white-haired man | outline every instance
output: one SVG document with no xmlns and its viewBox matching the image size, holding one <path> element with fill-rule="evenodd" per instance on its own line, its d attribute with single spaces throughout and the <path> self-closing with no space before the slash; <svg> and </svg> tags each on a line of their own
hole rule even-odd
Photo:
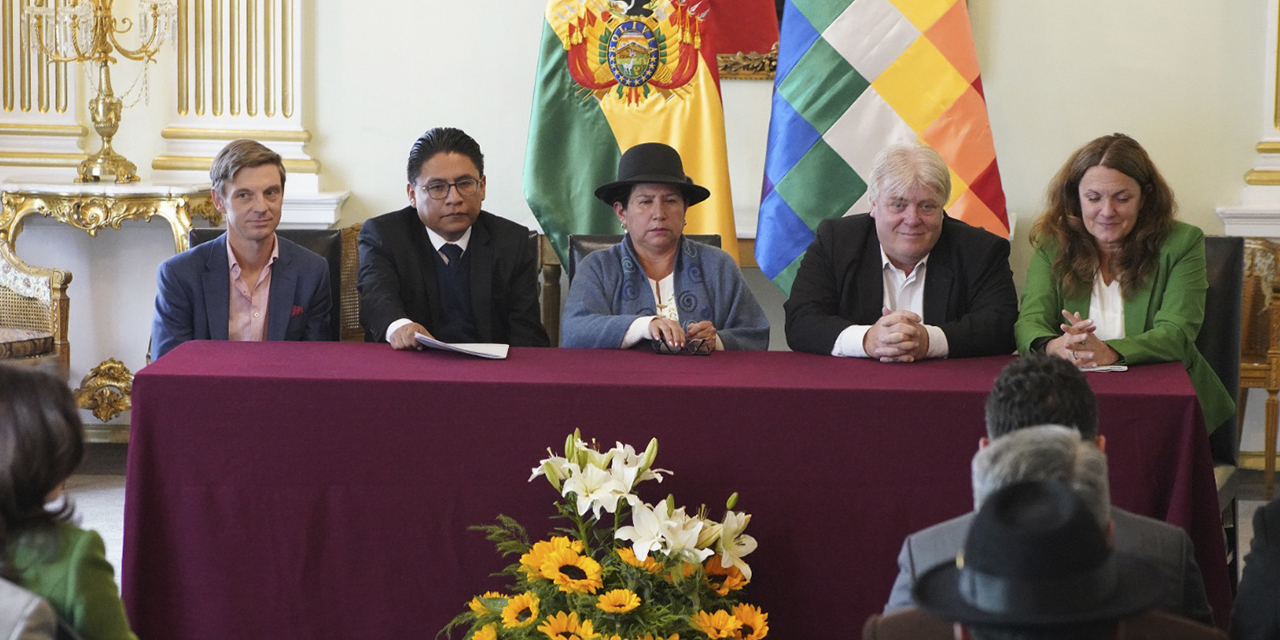
<svg viewBox="0 0 1280 640">
<path fill-rule="evenodd" d="M 938 153 L 923 145 L 905 144 L 887 148 L 877 158 L 867 187 L 871 213 L 821 221 L 796 274 L 785 310 L 785 327 L 788 344 L 795 351 L 851 357 L 871 357 L 887 362 L 911 362 L 929 358 L 1007 354 L 1014 350 L 1013 325 L 1018 315 L 1017 298 L 1009 262 L 1009 241 L 950 217 L 943 211 L 951 190 L 949 169 Z"/>
</svg>

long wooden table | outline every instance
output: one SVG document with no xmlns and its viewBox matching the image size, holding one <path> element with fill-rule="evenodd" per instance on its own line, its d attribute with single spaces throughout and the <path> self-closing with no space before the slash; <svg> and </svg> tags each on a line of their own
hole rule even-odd
<svg viewBox="0 0 1280 640">
<path fill-rule="evenodd" d="M 575 428 L 607 445 L 619 441 L 641 447 L 653 436 L 660 440 L 659 466 L 675 472 L 666 482 L 642 485 L 641 496 L 652 503 L 670 493 L 691 509 L 704 502 L 717 515 L 730 492 L 741 492 L 739 508 L 754 515 L 748 532 L 759 540 L 747 599 L 769 612 L 772 636 L 799 639 L 855 634 L 866 616 L 882 608 L 896 572 L 895 557 L 905 534 L 972 509 L 968 464 L 982 434 L 984 397 L 1008 356 L 899 365 L 789 353 L 717 353 L 708 357 L 664 356 L 646 352 L 514 348 L 505 362 L 434 352 L 395 352 L 379 344 L 191 342 L 142 369 L 136 378 L 127 481 L 123 590 L 133 627 L 142 638 L 352 638 L 431 637 L 475 595 L 504 585 L 491 575 L 507 564 L 469 525 L 489 523 L 499 513 L 516 517 L 536 536 L 548 531 L 555 493 L 543 479 L 527 482 L 531 468 Z M 1091 374 L 1109 454 L 1113 500 L 1123 508 L 1184 526 L 1193 538 L 1212 604 L 1225 617 L 1230 599 L 1212 467 L 1200 411 L 1186 374 L 1177 363 L 1133 368 L 1127 373 Z"/>
</svg>

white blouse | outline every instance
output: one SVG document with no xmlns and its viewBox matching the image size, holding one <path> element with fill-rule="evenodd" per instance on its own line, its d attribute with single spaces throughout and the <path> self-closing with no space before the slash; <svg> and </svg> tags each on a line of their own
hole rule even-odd
<svg viewBox="0 0 1280 640">
<path fill-rule="evenodd" d="M 1095 275 L 1090 301 L 1089 318 L 1093 320 L 1096 327 L 1095 336 L 1103 341 L 1125 337 L 1124 318 L 1124 302 L 1119 280 L 1113 280 L 1110 285 L 1104 284 L 1102 276 L 1100 272 Z"/>
</svg>

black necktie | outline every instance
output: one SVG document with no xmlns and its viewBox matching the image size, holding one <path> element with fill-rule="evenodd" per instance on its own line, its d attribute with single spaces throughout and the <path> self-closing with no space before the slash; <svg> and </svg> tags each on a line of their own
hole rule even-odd
<svg viewBox="0 0 1280 640">
<path fill-rule="evenodd" d="M 451 272 L 458 265 L 463 253 L 461 247 L 452 243 L 446 243 L 441 247 L 440 251 L 445 257 Z"/>
</svg>

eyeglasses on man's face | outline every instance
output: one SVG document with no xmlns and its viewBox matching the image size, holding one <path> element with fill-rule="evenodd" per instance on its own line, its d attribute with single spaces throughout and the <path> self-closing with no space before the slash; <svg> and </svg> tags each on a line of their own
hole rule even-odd
<svg viewBox="0 0 1280 640">
<path fill-rule="evenodd" d="M 474 195 L 478 192 L 480 181 L 474 178 L 464 178 L 452 183 L 444 182 L 436 182 L 427 184 L 424 188 L 429 197 L 435 200 L 442 200 L 446 198 L 449 192 L 450 188 L 456 189 L 459 195 L 466 196 Z"/>
</svg>

